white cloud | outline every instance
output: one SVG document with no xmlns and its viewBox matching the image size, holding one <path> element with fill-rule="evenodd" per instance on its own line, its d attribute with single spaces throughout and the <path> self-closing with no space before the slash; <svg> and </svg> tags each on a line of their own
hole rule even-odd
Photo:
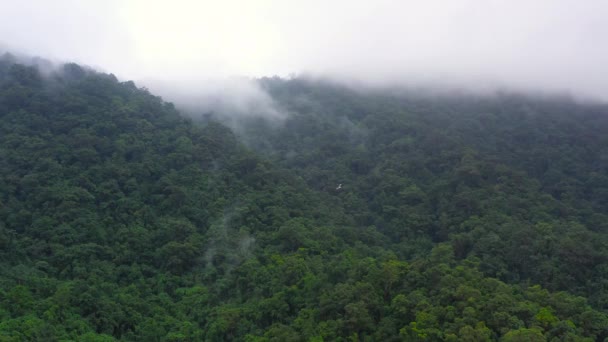
<svg viewBox="0 0 608 342">
<path fill-rule="evenodd" d="M 523 0 L 389 1 L 321 0 L 199 1 L 189 0 L 159 1 L 129 0 L 69 1 L 20 0 L 3 4 L 0 25 L 0 40 L 24 52 L 71 60 L 103 68 L 125 78 L 152 78 L 178 81 L 237 75 L 256 76 L 305 72 L 376 82 L 430 81 L 457 84 L 498 83 L 506 86 L 550 90 L 567 90 L 608 99 L 608 69 L 604 64 L 608 57 L 608 20 L 608 2 L 601 0 Z"/>
</svg>

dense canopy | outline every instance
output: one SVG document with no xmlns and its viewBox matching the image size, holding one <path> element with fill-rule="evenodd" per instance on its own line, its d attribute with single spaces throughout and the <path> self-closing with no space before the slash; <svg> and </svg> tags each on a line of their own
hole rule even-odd
<svg viewBox="0 0 608 342">
<path fill-rule="evenodd" d="M 601 341 L 608 337 L 608 107 L 556 97 L 541 98 L 507 93 L 488 96 L 453 94 L 432 95 L 423 92 L 357 91 L 327 83 L 300 79 L 263 79 L 257 80 L 287 115 L 277 123 L 256 116 L 240 118 L 235 132 L 226 126 L 234 123 L 218 113 L 187 120 L 170 104 L 131 83 L 71 63 L 52 70 L 41 61 L 23 64 L 7 54 L 0 59 L 0 341 L 40 340 L 123 341 L 476 341 Z"/>
</svg>

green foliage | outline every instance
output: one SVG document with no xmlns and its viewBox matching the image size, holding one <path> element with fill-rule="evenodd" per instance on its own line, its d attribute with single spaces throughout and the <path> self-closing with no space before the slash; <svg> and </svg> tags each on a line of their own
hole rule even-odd
<svg viewBox="0 0 608 342">
<path fill-rule="evenodd" d="M 0 59 L 0 341 L 44 340 L 111 341 L 482 341 L 589 341 L 607 339 L 607 244 L 605 227 L 608 186 L 606 157 L 608 118 L 605 107 L 577 104 L 561 99 L 533 99 L 505 94 L 486 98 L 454 96 L 436 97 L 353 91 L 332 85 L 301 80 L 260 79 L 260 83 L 290 115 L 280 125 L 245 117 L 239 137 L 219 122 L 194 123 L 180 115 L 173 106 L 130 83 L 70 63 L 48 75 L 7 55 Z"/>
</svg>

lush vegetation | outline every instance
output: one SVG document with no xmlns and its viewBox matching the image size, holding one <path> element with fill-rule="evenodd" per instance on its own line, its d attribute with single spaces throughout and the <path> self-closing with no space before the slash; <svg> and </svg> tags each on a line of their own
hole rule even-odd
<svg viewBox="0 0 608 342">
<path fill-rule="evenodd" d="M 511 283 L 530 281 L 552 290 L 565 290 L 587 297 L 595 307 L 608 310 L 608 293 L 605 288 L 608 271 L 603 265 L 608 258 L 608 106 L 578 104 L 566 98 L 533 98 L 512 94 L 504 94 L 493 97 L 452 95 L 428 96 L 413 93 L 389 96 L 386 92 L 360 94 L 341 88 L 297 80 L 286 82 L 268 79 L 263 82 L 285 108 L 293 113 L 282 130 L 265 129 L 264 125 L 252 125 L 252 135 L 265 137 L 254 147 L 263 152 L 270 152 L 278 162 L 302 176 L 312 188 L 324 190 L 343 182 L 344 191 L 337 193 L 341 206 L 356 219 L 356 225 L 372 226 L 396 244 L 393 249 L 401 258 L 410 259 L 425 255 L 436 243 L 450 242 L 457 259 L 477 260 L 484 274 Z M 412 246 L 413 239 L 428 247 L 422 251 Z"/>
<path fill-rule="evenodd" d="M 490 97 L 354 91 L 334 85 L 303 80 L 263 79 L 259 81 L 288 115 L 283 121 L 270 123 L 261 118 L 243 118 L 237 135 L 208 114 L 203 123 L 182 118 L 172 105 L 133 84 L 71 64 L 52 70 L 37 64 L 21 64 L 6 54 L 0 61 L 0 341 L 41 340 L 124 341 L 417 341 L 592 341 L 608 339 L 607 247 L 608 210 L 608 109 L 604 106 L 583 105 L 559 98 L 540 99 L 506 94 Z"/>
</svg>

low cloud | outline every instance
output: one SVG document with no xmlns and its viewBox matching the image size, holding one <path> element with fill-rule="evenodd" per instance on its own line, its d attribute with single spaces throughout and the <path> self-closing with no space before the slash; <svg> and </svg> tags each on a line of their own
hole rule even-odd
<svg viewBox="0 0 608 342">
<path fill-rule="evenodd" d="M 267 99 L 257 91 L 232 80 L 213 84 L 216 90 L 188 80 L 222 79 L 238 76 L 256 77 L 305 73 L 343 82 L 379 86 L 395 85 L 408 86 L 424 85 L 478 90 L 501 88 L 530 91 L 567 92 L 577 95 L 608 100 L 608 44 L 604 43 L 608 32 L 608 2 L 601 0 L 576 1 L 569 0 L 505 1 L 494 0 L 364 1 L 343 0 L 325 1 L 266 0 L 251 2 L 178 0 L 170 2 L 134 0 L 117 1 L 24 0 L 3 4 L 3 19 L 0 23 L 0 39 L 6 46 L 29 54 L 86 64 L 117 75 L 121 80 L 132 79 L 154 90 L 158 86 L 145 80 L 163 80 L 172 87 L 158 87 L 160 94 L 170 99 L 177 98 L 175 90 L 180 89 L 191 98 L 214 98 L 217 106 L 243 113 L 265 111 Z M 217 92 L 228 88 L 244 95 L 234 105 L 218 99 Z M 188 87 L 196 87 L 202 91 L 196 94 Z"/>
<path fill-rule="evenodd" d="M 211 114 L 220 117 L 229 117 L 237 120 L 258 117 L 274 120 L 280 120 L 285 118 L 285 114 L 279 108 L 272 98 L 253 79 L 232 77 L 223 79 L 190 81 L 162 81 L 144 80 L 140 82 L 152 91 L 162 95 L 164 99 L 175 103 L 178 108 L 191 116 L 198 117 Z"/>
</svg>

